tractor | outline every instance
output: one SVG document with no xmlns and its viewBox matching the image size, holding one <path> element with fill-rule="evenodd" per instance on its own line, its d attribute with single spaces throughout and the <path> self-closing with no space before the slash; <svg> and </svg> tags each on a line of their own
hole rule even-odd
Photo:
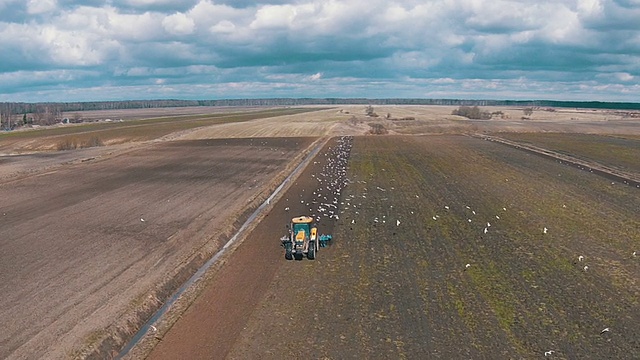
<svg viewBox="0 0 640 360">
<path fill-rule="evenodd" d="M 290 224 L 286 226 L 289 230 L 289 235 L 281 237 L 281 241 L 285 249 L 285 257 L 288 261 L 294 259 L 298 260 L 302 260 L 306 254 L 307 258 L 311 260 L 315 259 L 319 247 L 324 247 L 329 240 L 331 240 L 331 235 L 322 235 L 318 238 L 317 229 L 314 223 L 313 217 L 307 216 L 300 216 L 292 219 Z"/>
</svg>

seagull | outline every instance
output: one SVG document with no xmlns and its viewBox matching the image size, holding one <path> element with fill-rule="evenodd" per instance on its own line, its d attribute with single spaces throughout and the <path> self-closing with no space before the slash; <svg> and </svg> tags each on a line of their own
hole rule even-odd
<svg viewBox="0 0 640 360">
<path fill-rule="evenodd" d="M 145 222 L 145 219 L 141 218 L 140 219 L 141 222 Z"/>
<path fill-rule="evenodd" d="M 632 254 L 632 256 L 636 257 L 637 256 L 637 252 L 635 250 Z"/>
<path fill-rule="evenodd" d="M 543 233 L 546 234 L 547 234 L 548 229 L 545 227 L 543 229 Z"/>
<path fill-rule="evenodd" d="M 398 226 L 400 225 L 400 221 L 398 219 L 396 222 L 397 227 Z"/>
<path fill-rule="evenodd" d="M 351 223 L 354 224 L 355 222 L 355 220 L 353 218 Z"/>
<path fill-rule="evenodd" d="M 291 209 L 288 207 L 287 207 L 283 210 L 288 211 Z"/>
<path fill-rule="evenodd" d="M 434 215 L 432 218 L 433 220 L 437 220 L 437 219 Z"/>
<path fill-rule="evenodd" d="M 485 226 L 484 230 L 484 234 L 485 234 L 489 231 L 488 230 Z"/>
<path fill-rule="evenodd" d="M 470 268 L 470 266 L 471 266 L 468 262 L 465 266 L 466 269 Z"/>
<path fill-rule="evenodd" d="M 586 264 L 583 268 L 584 271 L 586 272 L 589 268 Z"/>
<path fill-rule="evenodd" d="M 580 255 L 578 258 L 578 261 L 582 262 L 584 260 L 584 256 Z"/>
<path fill-rule="evenodd" d="M 608 327 L 604 329 L 599 333 L 602 334 L 603 334 L 610 331 L 610 327 L 609 329 Z"/>
<path fill-rule="evenodd" d="M 150 326 L 151 330 L 154 330 L 152 331 L 157 332 L 157 328 L 153 325 Z"/>
<path fill-rule="evenodd" d="M 548 350 L 550 351 L 545 351 L 544 356 L 547 357 L 552 355 L 555 351 L 553 350 Z"/>
<path fill-rule="evenodd" d="M 449 206 L 445 205 L 444 208 L 448 210 L 449 210 Z"/>
</svg>

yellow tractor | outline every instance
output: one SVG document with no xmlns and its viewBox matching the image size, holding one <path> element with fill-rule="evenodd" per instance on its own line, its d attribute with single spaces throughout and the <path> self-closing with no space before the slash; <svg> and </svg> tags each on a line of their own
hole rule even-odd
<svg viewBox="0 0 640 360">
<path fill-rule="evenodd" d="M 285 258 L 289 260 L 293 259 L 302 260 L 306 253 L 307 258 L 313 260 L 316 256 L 319 247 L 324 247 L 331 238 L 331 235 L 322 235 L 318 238 L 317 229 L 314 223 L 314 219 L 309 216 L 300 216 L 292 219 L 290 224 L 287 226 L 289 230 L 289 235 L 281 238 L 282 243 L 285 249 Z"/>
</svg>

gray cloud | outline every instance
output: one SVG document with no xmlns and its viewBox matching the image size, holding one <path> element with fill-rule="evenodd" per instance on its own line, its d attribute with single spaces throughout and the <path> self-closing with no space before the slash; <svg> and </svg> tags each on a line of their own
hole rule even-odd
<svg viewBox="0 0 640 360">
<path fill-rule="evenodd" d="M 350 0 L 317 1 L 113 0 L 107 1 L 37 0 L 0 0 L 0 46 L 3 56 L 0 66 L 0 101 L 59 101 L 172 97 L 176 98 L 349 96 L 406 97 L 550 98 L 580 100 L 635 101 L 640 81 L 640 30 L 636 24 L 640 14 L 640 3 L 636 0 L 521 1 L 457 0 L 414 1 Z"/>
</svg>

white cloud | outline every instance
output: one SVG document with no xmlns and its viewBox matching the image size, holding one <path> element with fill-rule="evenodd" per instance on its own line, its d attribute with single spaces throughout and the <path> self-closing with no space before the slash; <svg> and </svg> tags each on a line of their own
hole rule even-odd
<svg viewBox="0 0 640 360">
<path fill-rule="evenodd" d="M 166 17 L 162 21 L 162 25 L 165 30 L 169 33 L 175 35 L 188 35 L 193 33 L 195 29 L 195 24 L 194 20 L 189 17 L 185 14 L 181 13 L 176 13 Z"/>
<path fill-rule="evenodd" d="M 247 23 L 251 21 L 250 19 L 253 15 L 253 10 L 249 9 L 243 10 L 234 8 L 230 6 L 215 4 L 208 0 L 202 0 L 188 11 L 188 15 L 198 24 L 206 28 L 223 21 L 228 21 L 236 23 L 247 22 Z"/>
<path fill-rule="evenodd" d="M 635 78 L 635 76 L 625 72 L 620 72 L 622 73 L 618 73 L 614 74 L 617 79 L 624 82 L 629 82 L 634 80 Z"/>
<path fill-rule="evenodd" d="M 603 8 L 602 4 L 600 0 L 577 0 L 577 9 L 580 15 L 585 16 L 598 16 L 602 14 Z"/>
<path fill-rule="evenodd" d="M 214 25 L 210 27 L 210 31 L 213 33 L 223 33 L 228 34 L 233 33 L 236 29 L 236 27 L 231 21 L 223 20 Z"/>
<path fill-rule="evenodd" d="M 291 26 L 297 14 L 296 6 L 291 5 L 266 5 L 257 10 L 255 18 L 249 27 L 254 30 L 284 28 Z"/>
<path fill-rule="evenodd" d="M 0 48 L 5 49 L 0 66 L 0 75 L 28 69 L 101 69 L 105 84 L 133 80 L 150 84 L 161 78 L 177 90 L 180 82 L 195 85 L 211 71 L 230 84 L 265 83 L 255 91 L 277 83 L 280 91 L 297 83 L 322 85 L 326 91 L 337 92 L 340 87 L 329 87 L 327 78 L 350 88 L 343 93 L 357 95 L 357 91 L 370 91 L 375 81 L 402 82 L 398 87 L 425 94 L 418 86 L 440 91 L 474 83 L 480 89 L 518 93 L 531 90 L 511 79 L 536 79 L 541 84 L 550 81 L 586 84 L 622 83 L 629 86 L 608 88 L 627 97 L 630 86 L 640 78 L 640 30 L 637 25 L 640 9 L 636 0 L 435 0 L 431 1 L 407 0 L 390 2 L 381 0 L 268 0 L 264 1 L 200 0 L 110 0 L 82 6 L 68 0 L 0 0 L 0 43 Z M 321 93 L 311 87 L 297 87 L 313 93 Z"/>
<path fill-rule="evenodd" d="M 319 72 L 314 74 L 310 76 L 309 75 L 309 80 L 314 81 L 320 80 L 322 77 L 322 73 Z"/>
<path fill-rule="evenodd" d="M 28 0 L 27 5 L 26 3 L 27 9 L 28 14 L 41 14 L 51 12 L 57 9 L 57 0 Z"/>
<path fill-rule="evenodd" d="M 122 2 L 130 6 L 137 7 L 142 7 L 157 6 L 168 5 L 173 3 L 180 2 L 179 0 L 124 0 Z"/>
</svg>

